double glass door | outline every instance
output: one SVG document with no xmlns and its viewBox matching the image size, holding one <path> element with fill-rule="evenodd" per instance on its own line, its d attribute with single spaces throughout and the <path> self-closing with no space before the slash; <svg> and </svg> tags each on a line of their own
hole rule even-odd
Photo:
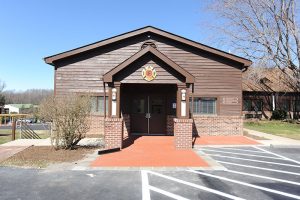
<svg viewBox="0 0 300 200">
<path fill-rule="evenodd" d="M 154 94 L 146 94 L 142 95 L 136 95 L 132 97 L 131 106 L 131 133 L 152 134 L 164 134 L 166 130 L 166 100 L 164 95 Z"/>
</svg>

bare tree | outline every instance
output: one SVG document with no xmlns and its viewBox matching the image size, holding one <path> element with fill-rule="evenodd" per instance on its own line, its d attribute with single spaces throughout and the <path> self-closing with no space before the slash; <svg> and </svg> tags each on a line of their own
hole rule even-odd
<svg viewBox="0 0 300 200">
<path fill-rule="evenodd" d="M 214 4 L 211 4 L 210 9 L 220 17 L 223 23 L 216 28 L 220 29 L 227 35 L 234 49 L 239 53 L 255 61 L 262 61 L 266 62 L 270 65 L 279 68 L 282 72 L 286 74 L 287 78 L 286 84 L 296 92 L 300 92 L 300 70 L 299 66 L 300 60 L 300 40 L 299 25 L 297 22 L 297 13 L 296 0 L 214 0 Z"/>
<path fill-rule="evenodd" d="M 41 103 L 43 99 L 53 95 L 53 90 L 47 89 L 29 89 L 25 91 L 20 91 L 8 90 L 3 93 L 5 97 L 6 100 L 6 104 L 32 104 L 37 105 Z"/>
<path fill-rule="evenodd" d="M 3 106 L 5 103 L 5 97 L 3 93 L 4 90 L 6 86 L 5 82 L 4 82 L 0 80 L 0 110 L 2 105 Z"/>
<path fill-rule="evenodd" d="M 79 141 L 85 137 L 86 132 L 88 132 L 90 126 L 89 119 L 91 106 L 90 101 L 90 97 L 86 96 L 71 95 L 61 98 L 55 97 L 51 97 L 44 100 L 41 104 L 39 108 L 39 117 L 45 121 L 52 122 L 53 126 L 53 134 L 51 137 L 52 144 L 57 148 L 72 149 Z"/>
</svg>

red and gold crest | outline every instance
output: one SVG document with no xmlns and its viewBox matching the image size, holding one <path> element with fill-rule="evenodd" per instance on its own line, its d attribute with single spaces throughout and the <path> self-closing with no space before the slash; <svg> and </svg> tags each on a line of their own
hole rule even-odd
<svg viewBox="0 0 300 200">
<path fill-rule="evenodd" d="M 145 67 L 142 71 L 142 77 L 147 81 L 151 81 L 155 79 L 157 75 L 156 72 L 156 71 L 152 66 L 149 66 Z"/>
</svg>

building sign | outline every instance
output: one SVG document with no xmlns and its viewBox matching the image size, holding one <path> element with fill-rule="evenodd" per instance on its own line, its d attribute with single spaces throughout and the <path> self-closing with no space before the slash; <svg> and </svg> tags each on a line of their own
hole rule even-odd
<svg viewBox="0 0 300 200">
<path fill-rule="evenodd" d="M 176 103 L 172 103 L 172 108 L 175 109 L 176 109 Z"/>
<path fill-rule="evenodd" d="M 157 75 L 156 70 L 151 66 L 146 66 L 142 71 L 142 77 L 147 81 L 151 81 L 155 79 Z"/>
<path fill-rule="evenodd" d="M 222 104 L 230 105 L 234 105 L 239 104 L 239 98 L 234 96 L 235 97 L 231 97 L 225 96 L 227 97 L 222 97 L 222 102 L 221 100 Z"/>
</svg>

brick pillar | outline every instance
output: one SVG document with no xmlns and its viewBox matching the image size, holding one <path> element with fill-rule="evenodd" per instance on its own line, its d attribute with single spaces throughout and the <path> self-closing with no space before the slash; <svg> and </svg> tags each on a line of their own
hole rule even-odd
<svg viewBox="0 0 300 200">
<path fill-rule="evenodd" d="M 178 149 L 188 149 L 192 148 L 192 124 L 193 120 L 191 119 L 181 119 L 175 118 L 174 121 L 174 129 L 175 143 L 175 147 Z"/>
<path fill-rule="evenodd" d="M 122 148 L 122 144 L 123 126 L 123 122 L 122 118 L 106 118 L 105 121 L 105 148 L 107 149 L 118 148 Z"/>
</svg>

